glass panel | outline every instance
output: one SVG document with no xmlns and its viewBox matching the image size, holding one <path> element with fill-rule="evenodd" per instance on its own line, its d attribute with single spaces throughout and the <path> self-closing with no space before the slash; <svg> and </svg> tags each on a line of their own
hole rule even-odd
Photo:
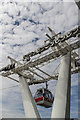
<svg viewBox="0 0 80 120">
<path fill-rule="evenodd" d="M 43 94 L 42 93 L 42 89 L 40 90 L 38 90 L 35 95 L 35 98 L 41 97 Z"/>
</svg>

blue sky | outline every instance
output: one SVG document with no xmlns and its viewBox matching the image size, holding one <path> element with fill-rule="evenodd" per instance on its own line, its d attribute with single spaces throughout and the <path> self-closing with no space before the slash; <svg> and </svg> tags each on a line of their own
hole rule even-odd
<svg viewBox="0 0 80 120">
<path fill-rule="evenodd" d="M 46 0 L 46 2 L 25 2 L 25 0 L 22 1 L 24 2 L 21 2 L 17 0 L 5 0 L 1 2 L 0 3 L 0 51 L 0 57 L 1 55 L 0 63 L 0 67 L 7 65 L 9 61 L 6 56 L 10 56 L 17 60 L 21 59 L 23 55 L 27 54 L 27 53 L 36 49 L 45 43 L 43 41 L 47 39 L 45 35 L 45 33 L 49 33 L 48 29 L 47 28 L 48 26 L 52 28 L 56 33 L 61 32 L 63 33 L 68 31 L 69 30 L 70 30 L 78 25 L 78 10 L 73 0 L 70 2 L 64 0 L 60 0 L 53 2 L 49 2 Z M 2 79 L 2 81 L 0 81 L 0 88 L 10 87 L 11 86 L 17 85 L 19 86 L 13 87 L 15 88 L 6 89 L 2 91 L 0 91 L 0 107 L 1 105 L 0 109 L 0 117 L 10 117 L 14 118 L 25 117 L 23 108 L 22 99 L 20 91 L 19 85 L 16 82 L 11 81 L 7 78 L 2 78 L 0 76 L 0 79 Z M 72 84 L 71 89 L 72 87 L 71 96 L 71 117 L 78 117 L 78 91 L 78 87 L 77 89 L 78 83 L 78 75 L 73 75 L 72 78 Z M 61 61 L 57 60 L 45 67 L 44 68 L 45 71 L 51 73 L 49 74 L 54 74 L 53 72 L 56 67 L 59 63 Z M 41 117 L 50 117 L 52 108 L 47 109 L 42 107 L 38 107 Z M 54 96 L 55 95 L 56 81 L 51 81 L 47 84 L 49 84 L 49 88 L 52 92 Z M 34 85 L 30 86 L 33 96 L 36 91 L 37 88 L 41 87 L 45 87 L 45 84 L 41 84 L 39 85 Z M 51 67 L 50 68 L 50 69 L 47 68 Z"/>
</svg>

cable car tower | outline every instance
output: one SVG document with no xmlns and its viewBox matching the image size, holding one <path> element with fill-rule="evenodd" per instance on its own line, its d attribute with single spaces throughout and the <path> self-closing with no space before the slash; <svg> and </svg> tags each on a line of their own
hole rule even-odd
<svg viewBox="0 0 80 120">
<path fill-rule="evenodd" d="M 74 51 L 79 48 L 80 48 L 80 26 L 78 26 L 74 29 L 73 29 L 65 34 L 60 33 L 56 34 L 55 33 L 52 29 L 48 27 L 49 31 L 51 32 L 52 36 L 51 36 L 47 34 L 45 35 L 49 38 L 44 42 L 44 45 L 39 48 L 38 49 L 23 56 L 22 61 L 23 62 L 18 61 L 14 59 L 9 56 L 8 57 L 12 63 L 7 66 L 1 69 L 0 71 L 2 76 L 5 77 L 9 78 L 14 81 L 19 82 L 21 90 L 23 103 L 24 107 L 25 114 L 26 118 L 40 118 L 40 116 L 34 101 L 32 94 L 30 90 L 29 85 L 36 84 L 44 83 L 49 81 L 52 80 L 58 80 L 56 88 L 55 96 L 54 101 L 51 118 L 70 118 L 70 100 L 71 82 L 71 74 L 75 74 L 79 72 L 80 70 L 80 60 L 79 56 L 77 52 Z M 44 66 L 49 63 L 51 62 L 51 60 L 57 59 L 60 57 L 62 58 L 60 67 L 59 74 L 53 75 L 51 75 L 41 69 L 40 70 L 40 66 Z M 19 76 L 19 81 L 12 77 L 10 76 L 14 74 L 18 74 Z M 47 76 L 48 77 L 44 77 L 39 74 L 36 70 L 41 72 Z M 38 76 L 39 79 L 35 79 L 34 75 Z"/>
</svg>

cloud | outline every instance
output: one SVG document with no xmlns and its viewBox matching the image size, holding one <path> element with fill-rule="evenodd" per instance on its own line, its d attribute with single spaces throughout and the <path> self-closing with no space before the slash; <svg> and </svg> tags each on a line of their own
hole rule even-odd
<svg viewBox="0 0 80 120">
<path fill-rule="evenodd" d="M 47 28 L 48 26 L 50 27 L 57 33 L 61 31 L 63 33 L 73 28 L 78 25 L 78 11 L 76 5 L 75 6 L 74 2 L 62 2 L 61 0 L 57 2 L 48 2 L 50 1 L 44 2 L 46 1 L 36 2 L 27 2 L 24 0 L 20 2 L 20 0 L 4 0 L 0 6 L 0 18 L 1 16 L 0 25 L 0 57 L 1 55 L 0 63 L 0 67 L 3 66 L 8 65 L 6 64 L 10 63 L 8 59 L 7 60 L 7 56 L 10 56 L 18 60 L 18 59 L 22 59 L 22 56 L 30 52 L 35 50 L 39 47 L 44 44 L 44 40 L 48 39 L 47 38 L 45 35 L 45 33 L 46 33 L 50 34 Z M 3 108 L 3 117 L 24 117 L 24 114 L 20 89 L 19 87 L 15 87 L 15 89 L 13 88 L 6 90 L 3 91 L 3 100 L 2 104 Z M 53 63 L 49 64 L 40 69 L 44 70 L 50 74 L 53 75 L 59 71 L 59 68 L 58 70 L 54 72 L 54 71 L 56 67 L 60 62 L 60 58 L 59 60 L 53 61 Z M 51 113 L 51 109 L 47 109 L 39 107 L 38 108 L 42 117 L 46 117 L 50 117 Z M 11 86 L 16 85 L 16 83 L 9 80 L 10 79 L 5 78 L 1 78 L 3 82 L 2 85 L 3 83 L 2 87 L 7 87 Z M 55 92 L 57 81 L 53 80 L 52 81 L 48 82 L 49 86 L 49 88 L 52 92 L 55 97 Z M 74 97 L 77 90 L 74 86 L 78 87 L 77 86 L 76 76 L 72 78 L 72 91 L 73 89 L 72 95 L 74 95 Z M 37 85 L 34 85 L 30 86 L 33 96 L 38 88 L 43 87 L 45 87 L 45 84 L 41 84 Z M 43 76 L 45 76 L 44 75 L 37 71 L 39 73 Z M 75 101 L 77 98 L 78 97 L 75 97 Z M 1 97 L 0 99 L 0 104 L 1 102 Z M 0 110 L 1 112 L 1 108 Z"/>
</svg>

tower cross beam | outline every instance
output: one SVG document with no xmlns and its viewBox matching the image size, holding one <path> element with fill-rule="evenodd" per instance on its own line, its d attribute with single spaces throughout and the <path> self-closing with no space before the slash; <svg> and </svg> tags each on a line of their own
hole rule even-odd
<svg viewBox="0 0 80 120">
<path fill-rule="evenodd" d="M 43 63 L 55 58 L 57 58 L 61 56 L 63 56 L 69 52 L 76 49 L 80 48 L 80 40 L 78 40 L 78 41 L 67 46 L 63 48 L 62 48 L 59 50 L 53 52 L 49 54 L 44 56 L 45 57 L 38 58 L 38 59 L 34 61 L 30 61 L 30 62 L 25 64 L 21 64 L 21 65 L 15 68 L 10 71 L 3 73 L 1 74 L 4 76 L 6 76 L 17 73 L 20 71 L 26 70 L 27 68 L 27 71 L 29 67 L 34 67 L 38 65 L 41 65 Z M 63 51 L 65 52 L 63 53 L 59 52 L 60 50 Z M 20 62 L 15 61 L 18 63 Z M 66 50 L 67 48 L 67 52 Z"/>
</svg>

